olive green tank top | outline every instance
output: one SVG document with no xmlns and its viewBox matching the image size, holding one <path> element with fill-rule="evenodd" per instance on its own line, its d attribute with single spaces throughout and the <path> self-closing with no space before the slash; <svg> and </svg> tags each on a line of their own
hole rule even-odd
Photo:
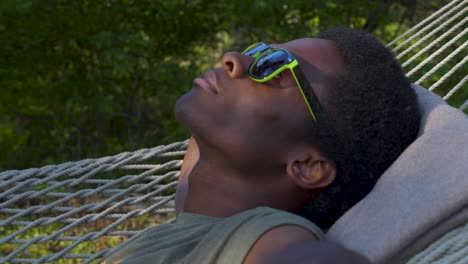
<svg viewBox="0 0 468 264">
<path fill-rule="evenodd" d="M 104 263 L 109 264 L 149 263 L 156 264 L 188 263 L 203 264 L 241 264 L 252 246 L 261 235 L 270 229 L 282 225 L 298 225 L 314 233 L 318 239 L 324 239 L 324 234 L 316 225 L 304 218 L 287 212 L 265 207 L 259 207 L 225 218 L 217 218 L 189 213 L 180 214 L 176 222 L 152 227 L 147 230 L 139 237 L 130 241 L 121 249 L 108 258 Z"/>
</svg>

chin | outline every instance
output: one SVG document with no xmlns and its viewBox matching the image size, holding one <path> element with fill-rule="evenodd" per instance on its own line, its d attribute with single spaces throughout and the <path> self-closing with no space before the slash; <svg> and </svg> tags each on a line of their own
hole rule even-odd
<svg viewBox="0 0 468 264">
<path fill-rule="evenodd" d="M 197 130 L 197 127 L 200 126 L 207 125 L 210 121 L 211 116 L 208 115 L 209 112 L 206 107 L 206 103 L 200 98 L 198 94 L 194 93 L 193 91 L 189 91 L 189 92 L 180 97 L 175 104 L 174 109 L 176 119 L 192 133 L 193 133 L 193 130 Z"/>
<path fill-rule="evenodd" d="M 190 97 L 189 92 L 179 98 L 176 103 L 174 107 L 175 116 L 178 121 L 185 125 L 189 118 L 191 112 L 193 112 L 194 111 L 190 111 Z"/>
</svg>

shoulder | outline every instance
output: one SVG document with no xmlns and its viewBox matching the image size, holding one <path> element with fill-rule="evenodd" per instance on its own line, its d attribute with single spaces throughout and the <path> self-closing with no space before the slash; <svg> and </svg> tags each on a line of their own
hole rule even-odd
<svg viewBox="0 0 468 264">
<path fill-rule="evenodd" d="M 365 264 L 369 263 L 364 257 L 333 243 L 325 241 L 318 241 L 314 233 L 305 228 L 295 225 L 283 225 L 271 229 L 263 234 L 256 242 L 250 250 L 244 260 L 243 264 L 259 264 L 266 263 L 273 264 L 288 263 L 309 264 L 336 263 Z"/>
<path fill-rule="evenodd" d="M 309 220 L 303 217 L 293 213 L 268 207 L 258 207 L 256 208 L 245 212 L 245 217 L 251 218 L 257 225 L 254 224 L 250 226 L 260 232 L 257 240 L 260 235 L 264 235 L 268 231 L 272 235 L 279 233 L 291 231 L 295 231 L 295 233 L 298 233 L 298 230 L 302 230 L 314 236 L 318 239 L 324 239 L 324 234 L 319 227 Z M 258 224 L 262 226 L 262 228 L 258 228 Z M 301 236 L 305 234 L 302 231 Z"/>
<path fill-rule="evenodd" d="M 266 232 L 261 236 L 257 240 L 248 253 L 245 258 L 243 264 L 269 263 L 271 259 L 275 259 L 275 254 L 279 251 L 283 251 L 287 246 L 297 242 L 310 240 L 311 241 L 317 240 L 314 234 L 310 231 L 302 227 L 295 225 L 281 225 L 273 228 Z"/>
</svg>

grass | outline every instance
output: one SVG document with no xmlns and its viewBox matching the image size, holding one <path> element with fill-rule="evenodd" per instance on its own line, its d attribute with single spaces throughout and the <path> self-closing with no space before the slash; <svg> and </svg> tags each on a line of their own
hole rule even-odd
<svg viewBox="0 0 468 264">
<path fill-rule="evenodd" d="M 86 241 L 79 244 L 67 253 L 69 254 L 94 254 L 105 249 L 112 248 L 120 244 L 130 237 L 123 236 L 106 236 L 100 237 L 94 240 Z M 71 245 L 74 241 L 68 241 L 50 240 L 46 242 L 32 245 L 14 256 L 15 258 L 38 259 L 44 256 L 57 253 Z M 163 215 L 146 215 L 130 219 L 118 225 L 113 231 L 141 230 L 149 226 L 163 223 L 176 215 L 172 214 L 165 214 Z M 78 226 L 68 231 L 64 232 L 61 236 L 72 236 L 81 237 L 92 232 L 97 232 L 103 229 L 113 222 L 113 220 L 102 219 L 94 222 Z M 23 239 L 28 240 L 38 237 L 47 236 L 56 232 L 66 225 L 62 223 L 54 223 L 32 228 L 21 234 L 16 236 L 15 239 Z M 7 256 L 17 249 L 23 244 L 11 243 L 0 244 L 0 257 Z M 0 237 L 5 237 L 23 228 L 23 226 L 0 226 Z M 81 263 L 85 259 L 67 259 L 63 257 L 53 263 Z M 5 215 L 0 215 L 0 219 L 6 219 Z M 98 263 L 98 260 L 91 263 Z"/>
</svg>

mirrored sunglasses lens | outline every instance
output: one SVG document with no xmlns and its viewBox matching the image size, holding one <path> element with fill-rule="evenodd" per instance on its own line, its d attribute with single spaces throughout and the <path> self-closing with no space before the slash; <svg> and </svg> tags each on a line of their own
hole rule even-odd
<svg viewBox="0 0 468 264">
<path fill-rule="evenodd" d="M 258 53 L 260 53 L 268 49 L 269 47 L 264 43 L 259 43 L 255 45 L 251 47 L 250 47 L 246 50 L 243 53 L 248 56 L 253 56 Z"/>
<path fill-rule="evenodd" d="M 266 55 L 257 61 L 251 68 L 251 74 L 256 78 L 262 79 L 267 77 L 279 68 L 284 65 L 288 63 L 288 57 L 286 53 L 281 51 L 282 50 L 278 50 L 273 52 Z"/>
</svg>

